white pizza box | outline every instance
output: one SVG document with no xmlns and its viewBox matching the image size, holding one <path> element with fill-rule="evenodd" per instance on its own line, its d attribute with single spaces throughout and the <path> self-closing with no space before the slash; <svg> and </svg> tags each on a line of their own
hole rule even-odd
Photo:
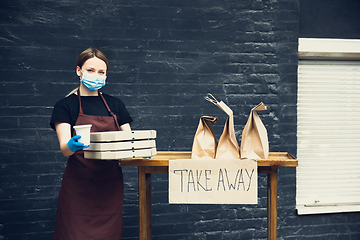
<svg viewBox="0 0 360 240">
<path fill-rule="evenodd" d="M 111 160 L 125 159 L 141 157 L 149 157 L 153 156 L 157 154 L 156 149 L 157 148 L 151 148 L 147 149 L 136 149 L 132 150 L 114 151 L 101 151 L 103 152 L 97 151 L 84 151 L 84 158 L 89 159 Z"/>
<path fill-rule="evenodd" d="M 84 149 L 84 151 L 112 151 L 127 150 L 138 149 L 151 148 L 155 148 L 156 146 L 156 141 L 154 140 L 137 140 L 133 141 L 113 142 L 92 142 L 88 148 Z"/>
<path fill-rule="evenodd" d="M 99 132 L 95 132 L 90 134 L 90 141 L 93 142 L 108 142 L 125 141 L 134 140 L 151 139 L 155 139 L 156 137 L 156 131 L 154 130 L 137 130 L 135 131 L 117 131 Z"/>
</svg>

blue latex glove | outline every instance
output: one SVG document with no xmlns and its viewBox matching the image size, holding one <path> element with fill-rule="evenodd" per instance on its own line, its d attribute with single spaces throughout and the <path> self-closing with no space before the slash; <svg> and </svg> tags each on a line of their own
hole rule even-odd
<svg viewBox="0 0 360 240">
<path fill-rule="evenodd" d="M 89 147 L 90 145 L 85 146 L 84 144 L 77 141 L 77 140 L 81 138 L 81 136 L 79 135 L 77 135 L 73 137 L 68 141 L 68 146 L 70 150 L 70 151 L 75 152 L 75 151 L 83 149 Z"/>
</svg>

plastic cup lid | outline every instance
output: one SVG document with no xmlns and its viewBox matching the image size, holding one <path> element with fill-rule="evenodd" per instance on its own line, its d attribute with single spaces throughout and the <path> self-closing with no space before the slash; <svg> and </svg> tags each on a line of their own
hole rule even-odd
<svg viewBox="0 0 360 240">
<path fill-rule="evenodd" d="M 73 126 L 74 129 L 81 128 L 89 128 L 93 125 L 90 124 L 88 125 L 81 125 Z"/>
</svg>

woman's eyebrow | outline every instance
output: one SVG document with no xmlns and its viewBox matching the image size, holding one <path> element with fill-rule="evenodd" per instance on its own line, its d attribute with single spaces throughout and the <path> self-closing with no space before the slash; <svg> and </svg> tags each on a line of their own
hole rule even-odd
<svg viewBox="0 0 360 240">
<path fill-rule="evenodd" d="M 89 66 L 90 67 L 85 67 L 88 69 L 96 69 L 95 67 Z M 98 69 L 100 71 L 105 71 L 105 69 Z"/>
</svg>

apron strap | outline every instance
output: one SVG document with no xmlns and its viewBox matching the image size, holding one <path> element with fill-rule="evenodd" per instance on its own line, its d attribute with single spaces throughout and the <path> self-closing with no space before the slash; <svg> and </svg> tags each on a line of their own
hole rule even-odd
<svg viewBox="0 0 360 240">
<path fill-rule="evenodd" d="M 105 99 L 100 91 L 98 91 L 99 96 L 101 97 L 107 109 L 111 115 L 113 117 L 117 127 L 120 132 L 120 127 L 117 120 L 117 116 L 111 111 Z"/>
<path fill-rule="evenodd" d="M 106 108 L 111 115 L 114 119 L 114 120 L 119 131 L 120 131 L 120 127 L 118 123 L 116 115 L 111 111 L 105 99 L 102 94 L 98 90 L 98 94 L 101 98 L 106 107 Z M 78 88 L 77 93 L 79 101 L 79 114 L 83 114 L 83 110 L 81 106 L 81 105 L 80 88 Z"/>
<path fill-rule="evenodd" d="M 77 91 L 77 94 L 79 102 L 79 113 L 82 114 L 83 114 L 83 112 L 81 104 L 80 91 L 80 86 Z"/>
</svg>

